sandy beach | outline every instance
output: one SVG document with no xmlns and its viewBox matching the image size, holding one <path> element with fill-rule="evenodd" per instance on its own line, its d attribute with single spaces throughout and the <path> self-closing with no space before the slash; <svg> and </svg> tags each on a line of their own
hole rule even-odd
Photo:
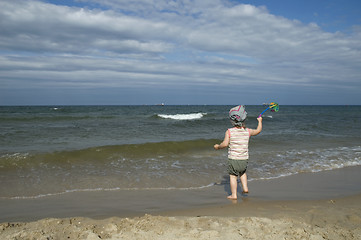
<svg viewBox="0 0 361 240">
<path fill-rule="evenodd" d="M 349 167 L 337 170 L 303 174 L 271 180 L 250 182 L 249 186 L 252 191 L 248 196 L 239 196 L 238 201 L 230 201 L 225 198 L 227 194 L 227 185 L 220 185 L 201 191 L 197 194 L 191 191 L 159 193 L 155 196 L 147 196 L 146 192 L 133 192 L 126 196 L 127 201 L 120 197 L 124 193 L 114 192 L 70 194 L 59 196 L 46 197 L 39 199 L 19 199 L 1 200 L 1 210 L 0 239 L 361 239 L 361 178 L 359 174 L 361 167 Z M 139 212 L 129 209 L 133 204 Z M 130 211 L 121 210 L 120 204 Z"/>
</svg>

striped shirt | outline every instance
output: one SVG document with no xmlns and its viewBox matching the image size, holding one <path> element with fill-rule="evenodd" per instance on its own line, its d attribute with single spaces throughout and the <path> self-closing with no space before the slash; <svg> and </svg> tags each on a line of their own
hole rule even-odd
<svg viewBox="0 0 361 240">
<path fill-rule="evenodd" d="M 250 135 L 250 131 L 247 127 L 247 129 L 234 127 L 235 128 L 232 128 L 228 129 L 230 139 L 228 151 L 228 157 L 229 159 L 238 160 L 248 160 L 249 156 L 248 151 L 248 146 Z"/>
</svg>

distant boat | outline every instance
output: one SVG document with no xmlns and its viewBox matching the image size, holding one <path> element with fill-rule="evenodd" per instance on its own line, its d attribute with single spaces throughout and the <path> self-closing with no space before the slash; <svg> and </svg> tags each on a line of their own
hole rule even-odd
<svg viewBox="0 0 361 240">
<path fill-rule="evenodd" d="M 157 104 L 157 106 L 164 106 L 166 104 L 162 103 L 161 104 Z"/>
</svg>

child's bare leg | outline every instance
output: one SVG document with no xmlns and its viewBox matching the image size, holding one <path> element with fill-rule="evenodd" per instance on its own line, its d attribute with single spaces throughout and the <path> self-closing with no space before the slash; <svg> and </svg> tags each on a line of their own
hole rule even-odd
<svg viewBox="0 0 361 240">
<path fill-rule="evenodd" d="M 232 175 L 230 175 L 230 184 L 231 192 L 232 194 L 226 198 L 233 200 L 236 200 L 237 198 L 237 184 L 238 186 L 237 180 L 238 176 Z"/>
<path fill-rule="evenodd" d="M 243 190 L 243 193 L 248 193 L 247 177 L 246 173 L 244 173 L 240 178 Z"/>
</svg>

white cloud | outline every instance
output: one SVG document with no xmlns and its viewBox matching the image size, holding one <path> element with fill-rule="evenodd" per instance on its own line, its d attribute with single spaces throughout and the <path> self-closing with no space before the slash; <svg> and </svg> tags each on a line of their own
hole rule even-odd
<svg viewBox="0 0 361 240">
<path fill-rule="evenodd" d="M 136 18 L 117 14 L 111 11 L 87 10 L 54 5 L 31 1 L 17 1 L 13 2 L 4 2 L 0 3 L 1 11 L 0 13 L 2 34 L 0 38 L 0 45 L 2 49 L 14 51 L 21 50 L 26 51 L 41 52 L 88 53 L 94 50 L 122 52 L 121 50 L 127 48 L 126 52 L 133 50 L 136 52 L 159 52 L 167 51 L 169 44 L 161 41 L 155 42 L 161 35 L 163 38 L 168 28 L 166 23 L 148 21 L 140 18 Z M 114 43 L 121 47 L 114 47 Z M 122 49 L 121 45 L 125 45 Z"/>
<path fill-rule="evenodd" d="M 232 87 L 241 85 L 251 87 L 280 85 L 302 87 L 337 88 L 348 84 L 360 90 L 361 62 L 361 36 L 355 27 L 355 33 L 350 35 L 324 32 L 315 24 L 306 25 L 300 22 L 273 15 L 266 8 L 215 0 L 201 1 L 177 1 L 147 0 L 127 1 L 123 0 L 81 1 L 97 3 L 108 10 L 53 5 L 39 1 L 15 1 L 0 1 L 0 87 L 9 89 L 26 86 L 29 81 L 29 88 L 40 87 L 83 87 L 152 86 L 159 84 L 170 86 L 174 84 L 203 85 L 221 84 Z"/>
</svg>

